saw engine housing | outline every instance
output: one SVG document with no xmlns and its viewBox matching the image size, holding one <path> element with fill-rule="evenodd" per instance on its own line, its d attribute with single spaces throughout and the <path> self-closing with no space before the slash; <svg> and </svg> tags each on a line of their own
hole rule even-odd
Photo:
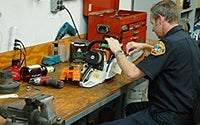
<svg viewBox="0 0 200 125">
<path fill-rule="evenodd" d="M 121 72 L 121 70 L 118 65 L 116 59 L 113 54 L 110 50 L 108 46 L 107 41 L 103 39 L 98 39 L 100 40 L 95 40 L 91 42 L 88 46 L 87 50 L 84 56 L 84 61 L 85 59 L 86 65 L 83 74 L 79 83 L 80 86 L 85 87 L 92 87 L 103 82 L 107 79 L 109 79 L 113 77 L 118 73 L 120 74 Z M 94 45 L 95 45 L 98 44 L 99 46 L 98 48 L 92 49 Z M 117 68 L 117 73 L 116 71 Z"/>
</svg>

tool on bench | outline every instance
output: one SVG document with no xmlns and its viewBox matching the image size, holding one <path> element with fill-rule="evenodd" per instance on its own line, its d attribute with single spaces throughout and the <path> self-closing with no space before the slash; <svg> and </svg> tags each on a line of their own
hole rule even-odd
<svg viewBox="0 0 200 125">
<path fill-rule="evenodd" d="M 22 67 L 20 71 L 21 77 L 21 78 L 24 82 L 28 82 L 30 79 L 31 78 L 39 77 L 41 76 L 45 76 L 49 73 L 51 73 L 55 71 L 55 68 L 52 66 L 48 66 L 37 64 L 33 65 L 31 65 Z"/>
<path fill-rule="evenodd" d="M 118 65 L 116 59 L 109 48 L 106 40 L 102 39 L 98 39 L 100 40 L 94 40 L 89 44 L 84 56 L 84 59 L 86 63 L 85 68 L 86 66 L 85 70 L 83 67 L 83 72 L 79 85 L 83 87 L 92 87 L 100 83 L 104 82 L 104 81 L 113 77 L 117 74 L 121 74 L 121 70 Z M 90 49 L 95 47 L 92 46 L 96 45 L 97 43 L 99 46 L 100 47 L 92 50 Z"/>
<path fill-rule="evenodd" d="M 52 101 L 53 101 L 53 97 L 52 95 L 44 94 L 37 94 L 30 97 L 25 98 L 26 105 L 25 103 L 24 107 L 23 105 L 2 105 L 0 108 L 0 115 L 4 118 L 6 119 L 6 125 L 63 125 L 65 124 L 64 120 L 60 118 L 57 116 L 56 115 Z"/>
<path fill-rule="evenodd" d="M 84 57 L 85 63 L 86 61 L 85 70 L 83 66 L 83 73 L 79 83 L 80 86 L 85 87 L 92 87 L 96 85 L 105 81 L 105 80 L 113 78 L 116 74 L 120 74 L 121 72 L 121 68 L 120 68 L 114 55 L 109 48 L 108 44 L 106 40 L 104 40 L 105 37 L 111 37 L 105 34 L 103 39 L 96 40 L 91 41 L 91 42 L 86 50 Z M 143 55 L 144 51 L 142 49 L 141 51 L 128 55 L 126 55 L 127 59 L 131 62 L 133 62 Z M 119 38 L 115 37 L 113 37 L 117 39 Z M 98 47 L 93 47 L 97 45 Z"/>
<path fill-rule="evenodd" d="M 130 62 L 134 62 L 138 60 L 144 53 L 144 50 L 140 50 L 140 51 L 132 53 L 133 54 L 128 54 L 127 57 Z"/>
<path fill-rule="evenodd" d="M 70 81 L 68 80 L 73 81 L 75 82 L 76 81 L 80 81 L 81 75 L 81 68 L 77 66 L 68 65 L 70 66 L 65 66 L 62 71 L 60 76 L 60 80 L 65 81 Z"/>
<path fill-rule="evenodd" d="M 65 22 L 61 27 L 59 30 L 55 39 L 55 41 L 61 39 L 67 34 L 72 35 L 70 36 L 75 36 L 77 32 L 76 31 L 68 22 Z"/>
<path fill-rule="evenodd" d="M 52 78 L 54 77 L 48 76 L 42 76 L 38 77 L 32 78 L 27 82 L 30 84 L 39 86 L 43 85 L 44 86 L 50 86 L 55 88 L 59 88 L 60 89 L 64 87 L 64 82 L 60 80 L 56 80 Z"/>
</svg>

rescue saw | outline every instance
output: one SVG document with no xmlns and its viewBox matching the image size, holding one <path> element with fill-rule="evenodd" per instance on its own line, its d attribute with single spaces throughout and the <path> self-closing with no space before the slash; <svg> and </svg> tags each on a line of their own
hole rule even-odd
<svg viewBox="0 0 200 125">
<path fill-rule="evenodd" d="M 85 62 L 86 62 L 84 67 L 83 68 L 83 72 L 81 78 L 79 82 L 79 85 L 83 87 L 92 87 L 98 84 L 102 83 L 106 80 L 113 78 L 116 74 L 121 74 L 122 71 L 118 64 L 116 59 L 114 55 L 109 48 L 108 45 L 107 41 L 103 39 L 98 39 L 100 40 L 93 40 L 88 46 L 85 53 L 84 58 Z M 133 62 L 139 58 L 143 53 L 144 52 L 143 50 L 141 51 L 128 56 L 126 57 L 130 60 L 129 61 Z M 99 47 L 96 47 L 97 46 Z"/>
<path fill-rule="evenodd" d="M 103 82 L 108 79 L 110 79 L 116 75 L 121 73 L 121 70 L 117 63 L 117 61 L 116 59 L 109 48 L 106 40 L 102 39 L 98 39 L 100 40 L 93 40 L 88 46 L 86 52 L 84 56 L 84 59 L 86 63 L 83 69 L 83 73 L 79 83 L 80 86 L 85 87 L 92 87 Z M 95 46 L 100 46 L 98 47 L 93 47 Z"/>
</svg>

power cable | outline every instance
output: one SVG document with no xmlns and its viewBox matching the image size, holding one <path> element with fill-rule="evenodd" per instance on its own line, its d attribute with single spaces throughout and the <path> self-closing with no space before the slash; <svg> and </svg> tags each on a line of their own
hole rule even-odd
<svg viewBox="0 0 200 125">
<path fill-rule="evenodd" d="M 24 42 L 19 41 L 21 40 L 15 39 L 14 48 L 14 50 L 20 50 L 20 62 L 19 66 L 21 67 L 24 62 L 26 67 L 26 49 L 23 43 Z M 22 54 L 24 58 L 22 60 Z"/>
<path fill-rule="evenodd" d="M 62 3 L 61 6 L 58 7 L 59 10 L 61 10 L 65 9 L 68 13 L 71 19 L 75 29 L 77 33 L 79 39 L 81 39 L 80 35 L 75 23 L 71 13 L 70 12 Z"/>
</svg>

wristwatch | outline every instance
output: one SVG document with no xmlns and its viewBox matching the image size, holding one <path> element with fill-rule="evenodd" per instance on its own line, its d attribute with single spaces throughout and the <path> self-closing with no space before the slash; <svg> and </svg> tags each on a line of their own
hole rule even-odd
<svg viewBox="0 0 200 125">
<path fill-rule="evenodd" d="M 114 54 L 116 58 L 118 55 L 123 55 L 125 53 L 121 50 L 117 50 Z"/>
</svg>

